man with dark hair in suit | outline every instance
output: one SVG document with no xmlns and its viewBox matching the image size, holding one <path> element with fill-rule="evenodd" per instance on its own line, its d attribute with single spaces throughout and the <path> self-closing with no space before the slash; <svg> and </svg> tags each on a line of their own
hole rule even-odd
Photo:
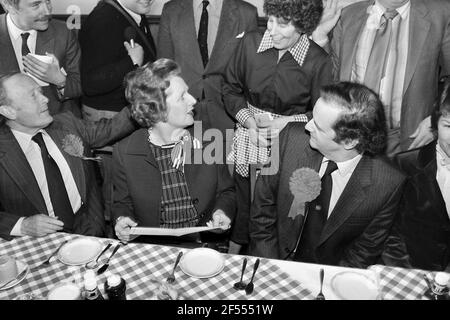
<svg viewBox="0 0 450 320">
<path fill-rule="evenodd" d="M 0 237 L 10 239 L 14 236 L 41 236 L 59 231 L 95 236 L 104 236 L 105 228 L 101 195 L 95 182 L 95 175 L 90 148 L 100 147 L 114 142 L 135 130 L 134 122 L 130 118 L 130 111 L 126 108 L 111 120 L 104 119 L 96 123 L 82 121 L 69 112 L 61 113 L 53 117 L 49 114 L 48 103 L 49 99 L 43 95 L 41 87 L 29 76 L 19 73 L 0 77 Z"/>
<path fill-rule="evenodd" d="M 196 119 L 201 120 L 210 127 L 220 129 L 224 134 L 226 129 L 234 129 L 234 120 L 226 113 L 222 99 L 223 73 L 240 40 L 246 32 L 257 29 L 257 9 L 252 5 L 242 0 L 211 0 L 207 1 L 197 0 L 172 0 L 165 4 L 162 12 L 158 37 L 158 57 L 174 59 L 180 66 L 182 71 L 182 78 L 185 79 L 193 96 L 200 102 L 195 107 Z"/>
<path fill-rule="evenodd" d="M 334 67 L 334 76 L 341 81 L 352 81 L 363 83 L 378 93 L 385 107 L 388 129 L 388 141 L 387 154 L 391 155 L 425 145 L 433 140 L 430 119 L 434 102 L 437 96 L 440 76 L 450 75 L 450 0 L 367 0 L 352 4 L 342 10 L 341 16 L 332 33 L 331 51 Z M 327 42 L 327 33 L 334 27 L 331 22 L 319 27 L 315 35 L 315 40 L 323 45 Z"/>
<path fill-rule="evenodd" d="M 51 115 L 64 111 L 71 111 L 76 115 L 80 115 L 78 99 L 81 95 L 81 89 L 79 65 L 80 57 L 80 50 L 75 32 L 67 28 L 64 22 L 51 19 L 52 6 L 50 0 L 0 0 L 7 13 L 0 16 L 0 75 L 21 71 L 33 76 L 42 87 L 44 94 L 49 100 L 49 110 Z M 37 58 L 34 54 L 45 57 Z"/>
<path fill-rule="evenodd" d="M 255 186 L 255 199 L 251 210 L 250 229 L 250 253 L 256 256 L 280 259 L 292 258 L 297 261 L 363 268 L 375 263 L 379 258 L 397 212 L 405 179 L 402 174 L 377 156 L 384 151 L 386 143 L 386 127 L 383 106 L 377 95 L 365 86 L 358 84 L 343 82 L 323 88 L 313 110 L 313 119 L 306 124 L 291 122 L 280 135 L 279 162 L 281 167 L 276 174 L 270 175 L 261 174 Z M 321 180 L 321 191 L 316 199 L 306 204 L 305 213 L 298 208 L 290 189 L 290 179 L 298 168 L 311 168 L 319 173 Z M 293 210 L 299 215 L 289 215 L 291 205 Z"/>
</svg>

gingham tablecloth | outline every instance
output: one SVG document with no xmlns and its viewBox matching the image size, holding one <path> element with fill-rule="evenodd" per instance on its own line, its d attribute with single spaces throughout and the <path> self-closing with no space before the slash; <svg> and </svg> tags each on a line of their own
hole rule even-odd
<svg viewBox="0 0 450 320">
<path fill-rule="evenodd" d="M 233 284 L 239 280 L 244 256 L 224 254 L 225 264 L 223 271 L 216 276 L 205 279 L 195 279 L 183 273 L 178 266 L 176 273 L 175 287 L 184 299 L 208 300 L 213 299 L 228 300 L 249 299 L 253 300 L 290 299 L 314 299 L 310 291 L 302 287 L 300 283 L 290 277 L 277 266 L 267 259 L 262 259 L 254 280 L 255 290 L 253 294 L 247 295 L 242 291 L 238 291 L 233 288 Z M 62 281 L 73 281 L 82 287 L 82 277 L 86 270 L 84 266 L 68 266 L 54 258 L 49 266 L 33 269 L 48 257 L 65 240 L 70 240 L 80 236 L 63 233 L 56 233 L 40 238 L 22 237 L 8 242 L 0 240 L 0 255 L 6 254 L 27 264 L 31 270 L 23 281 L 9 289 L 0 291 L 0 299 L 13 299 L 23 294 L 30 293 L 37 296 L 46 297 L 51 287 Z M 148 284 L 155 279 L 160 280 L 165 280 L 172 270 L 174 262 L 180 250 L 185 251 L 189 250 L 172 247 L 147 244 L 130 243 L 120 248 L 111 260 L 108 270 L 98 277 L 99 288 L 106 298 L 103 287 L 107 277 L 112 273 L 120 274 L 126 281 L 128 299 L 149 299 L 154 295 Z M 248 257 L 248 262 L 243 281 L 249 281 L 256 258 Z M 99 259 L 103 263 L 112 252 L 112 247 Z M 116 242 L 115 240 L 103 238 L 96 238 L 105 245 L 109 242 Z"/>
</svg>

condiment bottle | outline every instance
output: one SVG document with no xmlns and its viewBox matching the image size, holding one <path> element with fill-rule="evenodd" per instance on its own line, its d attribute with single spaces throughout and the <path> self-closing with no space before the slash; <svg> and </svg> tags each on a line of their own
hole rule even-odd
<svg viewBox="0 0 450 320">
<path fill-rule="evenodd" d="M 97 285 L 97 279 L 94 272 L 92 270 L 88 270 L 84 276 L 84 280 L 85 298 L 87 300 L 104 300 L 104 299 Z"/>
<path fill-rule="evenodd" d="M 108 277 L 106 282 L 105 285 L 105 291 L 108 296 L 109 300 L 126 300 L 126 285 L 125 280 L 118 275 L 114 274 L 112 274 L 112 275 Z"/>
<path fill-rule="evenodd" d="M 436 296 L 436 300 L 448 300 L 449 298 L 448 294 L 449 292 L 448 284 L 450 279 L 450 275 L 446 273 L 442 272 L 438 272 L 435 276 L 433 286 L 433 292 Z"/>
</svg>

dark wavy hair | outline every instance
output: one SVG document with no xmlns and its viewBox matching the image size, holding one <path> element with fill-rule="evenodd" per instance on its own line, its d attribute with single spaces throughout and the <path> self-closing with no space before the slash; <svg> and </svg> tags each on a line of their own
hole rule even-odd
<svg viewBox="0 0 450 320">
<path fill-rule="evenodd" d="M 305 33 L 309 35 L 315 30 L 319 23 L 323 12 L 323 5 L 321 0 L 264 0 L 263 10 L 266 15 L 272 15 L 278 18 L 282 18 L 287 21 L 291 21 L 299 33 L 301 34 Z"/>
<path fill-rule="evenodd" d="M 125 94 L 126 98 L 131 105 L 131 114 L 134 120 L 142 127 L 149 128 L 161 121 L 167 121 L 167 116 L 166 95 L 165 91 L 170 85 L 170 77 L 179 75 L 181 71 L 179 65 L 174 61 L 169 59 L 161 58 L 152 63 L 148 63 L 134 70 L 127 74 L 124 80 L 125 84 Z"/>
<path fill-rule="evenodd" d="M 441 116 L 445 117 L 450 116 L 450 76 L 445 78 L 441 93 L 439 95 L 437 100 L 434 105 L 433 111 L 431 115 L 431 127 L 434 135 L 437 137 L 438 123 Z"/>
<path fill-rule="evenodd" d="M 337 143 L 350 140 L 359 140 L 355 148 L 360 154 L 377 155 L 385 152 L 387 137 L 387 131 L 384 107 L 377 94 L 362 84 L 347 82 L 341 82 L 336 84 L 323 87 L 321 91 L 321 96 L 326 102 L 335 104 L 345 109 L 335 123 L 333 128 L 336 133 L 335 141 Z"/>
</svg>

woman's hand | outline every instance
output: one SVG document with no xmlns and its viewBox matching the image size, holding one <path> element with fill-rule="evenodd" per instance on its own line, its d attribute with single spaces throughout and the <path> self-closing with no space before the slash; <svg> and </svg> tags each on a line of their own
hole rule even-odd
<svg viewBox="0 0 450 320">
<path fill-rule="evenodd" d="M 219 229 L 211 230 L 211 232 L 218 233 L 222 233 L 229 229 L 231 226 L 231 219 L 227 216 L 223 210 L 219 209 L 213 213 L 212 220 L 209 221 L 205 224 L 209 227 L 221 228 Z"/>
<path fill-rule="evenodd" d="M 271 120 L 267 118 L 259 118 L 255 121 L 259 129 L 268 129 L 272 131 L 276 131 L 281 132 L 287 124 L 291 121 L 291 117 L 281 117 Z"/>
<path fill-rule="evenodd" d="M 118 238 L 123 242 L 127 242 L 131 241 L 137 237 L 136 235 L 130 235 L 131 229 L 131 227 L 133 227 L 137 226 L 137 223 L 130 218 L 122 216 L 116 219 L 115 232 Z"/>
</svg>

